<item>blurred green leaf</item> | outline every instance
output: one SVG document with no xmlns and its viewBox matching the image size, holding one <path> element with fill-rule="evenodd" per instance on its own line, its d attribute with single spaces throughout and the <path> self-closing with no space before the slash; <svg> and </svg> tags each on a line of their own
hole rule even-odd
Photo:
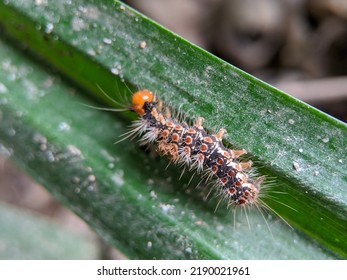
<svg viewBox="0 0 347 280">
<path fill-rule="evenodd" d="M 78 234 L 63 226 L 48 220 L 48 219 L 37 214 L 31 213 L 5 203 L 0 203 L 0 258 L 3 259 L 94 259 L 98 257 L 98 248 L 91 240 Z"/>
</svg>

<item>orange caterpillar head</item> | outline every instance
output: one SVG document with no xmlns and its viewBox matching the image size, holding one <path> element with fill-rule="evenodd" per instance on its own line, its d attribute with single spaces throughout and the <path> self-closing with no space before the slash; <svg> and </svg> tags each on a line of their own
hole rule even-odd
<svg viewBox="0 0 347 280">
<path fill-rule="evenodd" d="M 154 94 L 150 91 L 146 89 L 145 89 L 135 92 L 132 96 L 132 102 L 131 109 L 139 115 L 141 116 L 144 115 L 144 106 L 145 102 L 150 102 L 154 101 Z"/>
</svg>

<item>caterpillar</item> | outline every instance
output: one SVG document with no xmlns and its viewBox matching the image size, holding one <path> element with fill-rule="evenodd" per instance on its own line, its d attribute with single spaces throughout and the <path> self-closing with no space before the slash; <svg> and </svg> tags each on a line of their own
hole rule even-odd
<svg viewBox="0 0 347 280">
<path fill-rule="evenodd" d="M 228 148 L 223 145 L 222 140 L 226 130 L 222 128 L 215 134 L 208 134 L 202 125 L 203 121 L 203 117 L 198 117 L 193 125 L 189 125 L 185 122 L 181 122 L 177 119 L 172 117 L 170 111 L 166 106 L 164 109 L 161 101 L 156 101 L 156 96 L 149 90 L 144 89 L 136 92 L 132 95 L 130 109 L 138 115 L 139 119 L 133 122 L 132 126 L 132 130 L 125 134 L 124 139 L 138 135 L 140 136 L 143 143 L 150 144 L 155 144 L 160 154 L 167 157 L 176 164 L 185 166 L 191 169 L 195 169 L 199 173 L 204 173 L 209 179 L 213 179 L 214 183 L 213 188 L 217 189 L 227 201 L 228 205 L 253 205 L 257 203 L 261 185 L 265 179 L 265 176 L 254 178 L 247 171 L 252 165 L 251 161 L 241 162 L 239 157 L 247 153 L 245 149 L 237 150 L 233 150 Z"/>
</svg>

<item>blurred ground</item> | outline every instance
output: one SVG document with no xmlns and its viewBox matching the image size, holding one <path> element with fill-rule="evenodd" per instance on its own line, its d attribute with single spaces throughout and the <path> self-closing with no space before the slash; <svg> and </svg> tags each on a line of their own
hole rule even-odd
<svg viewBox="0 0 347 280">
<path fill-rule="evenodd" d="M 261 79 L 345 122 L 347 121 L 347 0 L 176 0 L 145 0 L 128 0 L 127 3 L 187 39 Z M 39 212 L 94 240 L 99 240 L 85 223 L 54 200 L 46 190 L 31 180 L 2 156 L 0 160 L 0 202 L 5 201 L 35 212 Z M 100 258 L 125 258 L 101 242 L 100 243 Z"/>
</svg>

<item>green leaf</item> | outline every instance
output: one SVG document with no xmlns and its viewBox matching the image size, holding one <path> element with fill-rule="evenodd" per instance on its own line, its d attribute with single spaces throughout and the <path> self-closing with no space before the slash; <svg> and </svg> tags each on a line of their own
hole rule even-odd
<svg viewBox="0 0 347 280">
<path fill-rule="evenodd" d="M 68 229 L 63 226 L 48 220 L 47 218 L 40 216 L 7 204 L 0 203 L 0 238 L 1 250 L 0 259 L 90 259 L 95 259 L 98 254 L 98 247 L 88 239 Z"/>
<path fill-rule="evenodd" d="M 337 256 L 347 257 L 347 178 L 346 173 L 347 151 L 347 132 L 346 125 L 297 100 L 290 97 L 178 37 L 117 1 L 80 1 L 71 2 L 51 1 L 37 5 L 27 1 L 7 1 L 0 4 L 0 24 L 9 36 L 19 41 L 66 77 L 85 89 L 72 90 L 47 71 L 47 66 L 33 64 L 28 54 L 22 55 L 3 44 L 1 48 L 2 71 L 0 80 L 3 85 L 1 97 L 2 120 L 0 126 L 1 140 L 8 149 L 13 150 L 13 159 L 23 168 L 84 219 L 102 236 L 132 258 L 258 258 L 331 258 Z M 201 191 L 195 191 L 194 185 L 187 187 L 191 173 L 179 180 L 180 170 L 171 166 L 165 170 L 166 161 L 143 151 L 134 143 L 111 144 L 126 130 L 128 115 L 106 113 L 84 107 L 80 103 L 93 104 L 82 96 L 86 91 L 107 101 L 99 87 L 116 100 L 123 100 L 125 94 L 130 95 L 127 86 L 134 88 L 138 86 L 151 89 L 174 109 L 189 113 L 189 118 L 203 116 L 207 130 L 216 131 L 222 126 L 229 132 L 225 142 L 247 149 L 259 172 L 271 178 L 274 182 L 270 190 L 263 189 L 264 200 L 296 230 L 292 230 L 274 215 L 263 216 L 255 209 L 247 210 L 247 218 L 241 211 L 234 217 L 223 204 L 214 212 L 218 199 L 203 201 Z M 142 41 L 146 42 L 146 48 L 139 48 Z M 293 168 L 294 161 L 298 169 Z"/>
</svg>

